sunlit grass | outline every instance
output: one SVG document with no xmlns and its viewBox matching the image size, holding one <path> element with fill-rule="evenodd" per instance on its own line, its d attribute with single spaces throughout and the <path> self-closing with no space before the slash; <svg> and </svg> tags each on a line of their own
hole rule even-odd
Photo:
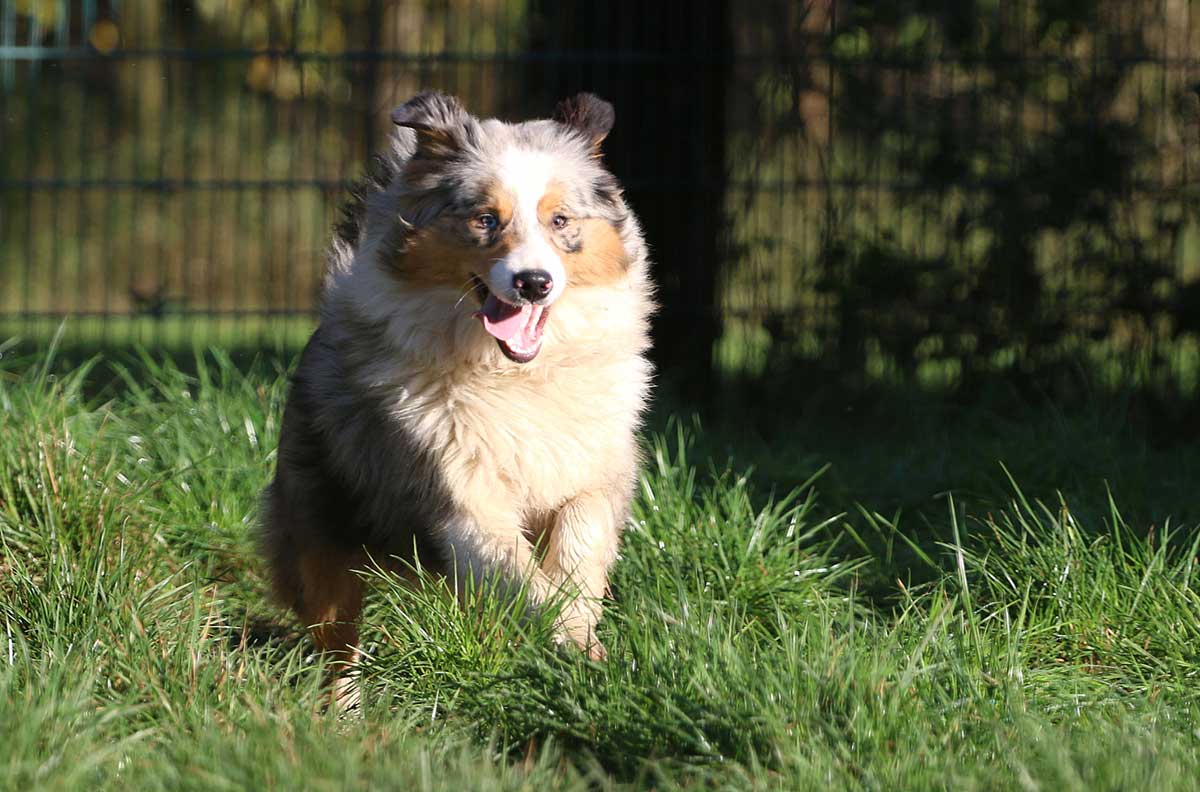
<svg viewBox="0 0 1200 792">
<path fill-rule="evenodd" d="M 551 646 L 546 617 L 479 590 L 461 607 L 433 579 L 417 589 L 371 569 L 362 712 L 343 719 L 320 712 L 320 670 L 292 619 L 271 606 L 250 535 L 258 490 L 271 474 L 287 380 L 272 364 L 238 368 L 219 352 L 175 364 L 154 356 L 124 356 L 73 369 L 8 351 L 0 371 L 0 757 L 4 787 L 45 789 L 382 788 L 425 789 L 717 788 L 1194 789 L 1200 774 L 1200 535 L 1192 525 L 1130 524 L 1114 498 L 1036 500 L 1019 482 L 1005 482 L 1002 495 L 927 496 L 921 519 L 878 513 L 865 486 L 861 509 L 839 513 L 821 495 L 833 475 L 811 456 L 789 487 L 765 492 L 751 471 L 709 460 L 704 429 L 672 425 L 646 439 L 648 461 L 614 575 L 612 600 L 599 630 L 611 656 L 601 665 Z M 929 435 L 923 451 L 933 454 L 941 438 Z M 911 476 L 914 498 L 928 482 Z M 1018 457 L 1014 471 L 1037 471 Z"/>
</svg>

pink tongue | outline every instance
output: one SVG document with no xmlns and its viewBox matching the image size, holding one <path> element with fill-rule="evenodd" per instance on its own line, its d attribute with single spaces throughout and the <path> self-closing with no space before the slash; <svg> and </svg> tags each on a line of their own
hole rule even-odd
<svg viewBox="0 0 1200 792">
<path fill-rule="evenodd" d="M 508 341 L 525 327 L 533 310 L 533 306 L 529 304 L 521 306 L 513 306 L 499 300 L 493 295 L 489 293 L 480 311 L 476 314 L 481 320 L 486 331 L 496 338 L 502 341 Z"/>
</svg>

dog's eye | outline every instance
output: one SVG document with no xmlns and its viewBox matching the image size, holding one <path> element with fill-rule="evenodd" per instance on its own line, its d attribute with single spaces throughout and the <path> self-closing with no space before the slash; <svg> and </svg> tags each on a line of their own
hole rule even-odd
<svg viewBox="0 0 1200 792">
<path fill-rule="evenodd" d="M 568 217 L 562 214 L 557 214 L 552 217 L 551 223 L 553 228 L 557 230 L 560 230 L 566 227 L 570 221 Z"/>
<path fill-rule="evenodd" d="M 497 216 L 491 213 L 484 213 L 475 217 L 474 221 L 477 227 L 485 231 L 490 231 L 495 229 L 499 223 Z"/>
</svg>

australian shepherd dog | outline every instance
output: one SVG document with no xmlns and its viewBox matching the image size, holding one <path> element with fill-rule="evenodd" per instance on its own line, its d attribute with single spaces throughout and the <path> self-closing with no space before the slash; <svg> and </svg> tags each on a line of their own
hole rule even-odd
<svg viewBox="0 0 1200 792">
<path fill-rule="evenodd" d="M 332 245 L 318 325 L 298 363 L 283 420 L 275 478 L 264 494 L 261 538 L 276 593 L 309 629 L 319 652 L 333 652 L 338 676 L 356 661 L 363 588 L 358 570 L 387 559 L 440 572 L 461 588 L 466 579 L 496 578 L 526 593 L 534 605 L 558 603 L 557 640 L 578 646 L 599 660 L 605 653 L 594 632 L 637 476 L 639 453 L 636 433 L 650 387 L 648 323 L 653 303 L 646 245 L 616 179 L 602 164 L 600 147 L 614 120 L 612 105 L 586 93 L 561 102 L 552 119 L 512 123 L 474 117 L 452 96 L 426 91 L 394 110 L 395 136 L 349 204 Z"/>
</svg>

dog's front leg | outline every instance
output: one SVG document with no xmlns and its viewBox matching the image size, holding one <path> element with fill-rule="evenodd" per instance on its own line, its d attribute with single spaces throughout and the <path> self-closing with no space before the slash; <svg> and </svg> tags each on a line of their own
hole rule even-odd
<svg viewBox="0 0 1200 792">
<path fill-rule="evenodd" d="M 612 493 L 597 491 L 582 494 L 565 504 L 557 514 L 549 540 L 543 566 L 555 586 L 576 596 L 563 613 L 562 626 L 565 637 L 585 649 L 593 659 L 605 659 L 605 649 L 595 636 L 595 627 L 601 615 L 602 600 L 607 588 L 608 570 L 616 556 L 620 530 L 619 513 Z"/>
<path fill-rule="evenodd" d="M 506 596 L 517 596 L 523 591 L 535 608 L 544 605 L 559 593 L 560 585 L 538 565 L 533 545 L 522 529 L 519 519 L 495 513 L 477 516 L 464 512 L 450 518 L 439 533 L 443 555 L 447 558 L 455 589 L 460 596 L 465 592 L 468 579 L 478 582 L 484 580 L 498 585 Z"/>
</svg>

